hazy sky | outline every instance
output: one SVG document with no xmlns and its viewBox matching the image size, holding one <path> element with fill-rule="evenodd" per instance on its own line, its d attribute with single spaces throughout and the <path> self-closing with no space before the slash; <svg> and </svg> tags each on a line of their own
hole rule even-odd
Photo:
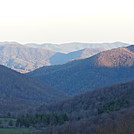
<svg viewBox="0 0 134 134">
<path fill-rule="evenodd" d="M 27 43 L 31 42 L 38 43 L 43 43 L 48 42 L 53 43 L 76 42 L 76 41 L 85 42 L 109 42 L 120 41 L 130 43 L 134 43 L 134 0 L 0 0 L 0 42 L 5 41 L 16 41 L 22 43 Z"/>
</svg>

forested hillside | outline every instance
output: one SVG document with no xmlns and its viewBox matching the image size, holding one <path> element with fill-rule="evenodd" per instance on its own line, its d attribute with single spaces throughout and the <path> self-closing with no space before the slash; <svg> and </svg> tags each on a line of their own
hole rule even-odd
<svg viewBox="0 0 134 134">
<path fill-rule="evenodd" d="M 84 49 L 68 53 L 67 54 L 63 53 L 58 53 L 58 52 L 53 55 L 50 59 L 51 66 L 52 65 L 64 64 L 70 61 L 78 59 L 82 59 L 90 57 L 96 54 L 106 50 L 105 48 L 93 48 L 95 49 L 91 48 L 86 48 Z"/>
<path fill-rule="evenodd" d="M 99 46 L 98 44 L 85 44 L 79 43 L 76 45 L 75 43 L 73 47 L 71 44 L 67 44 L 57 45 L 61 47 L 62 47 L 63 50 L 67 50 L 66 48 L 73 51 L 68 51 L 68 53 L 62 52 L 60 50 L 56 49 L 50 49 L 54 47 L 52 44 L 39 45 L 35 45 L 37 47 L 29 47 L 34 45 L 24 45 L 16 42 L 0 42 L 0 64 L 11 68 L 22 73 L 24 73 L 32 71 L 43 66 L 54 65 L 63 64 L 75 59 L 78 59 L 90 57 L 98 53 L 108 49 L 115 48 L 113 47 L 127 46 L 128 44 L 123 43 L 119 42 L 107 44 L 103 44 Z M 81 45 L 80 46 L 80 47 L 77 46 Z M 70 49 L 73 48 L 75 49 Z"/>
<path fill-rule="evenodd" d="M 36 104 L 47 103 L 45 104 L 50 103 L 61 100 L 67 97 L 67 95 L 61 91 L 50 86 L 37 80 L 35 80 L 17 72 L 6 67 L 0 65 L 0 72 L 1 76 L 0 81 L 0 97 L 1 101 L 0 102 L 1 108 L 0 112 L 7 111 L 10 109 L 10 111 L 18 111 L 15 108 L 19 107 L 18 110 L 26 106 L 25 108 L 32 107 L 34 103 Z M 6 107 L 5 110 L 1 107 Z M 29 107 L 28 105 L 29 102 Z M 6 109 L 7 107 L 7 110 Z"/>
<path fill-rule="evenodd" d="M 117 132 L 121 132 L 121 134 L 131 133 L 134 131 L 133 126 L 134 118 L 133 114 L 134 106 L 134 96 L 133 98 L 134 92 L 134 81 L 130 82 L 116 85 L 109 87 L 102 88 L 87 92 L 83 94 L 79 95 L 67 100 L 61 102 L 46 106 L 47 105 L 42 106 L 36 110 L 40 113 L 66 113 L 69 117 L 70 121 L 63 125 L 59 127 L 60 126 L 54 127 L 49 127 L 51 128 L 45 131 L 48 131 L 43 133 L 45 134 L 49 134 L 46 132 L 51 132 L 52 134 L 56 134 L 57 132 L 60 134 L 66 133 L 67 134 L 78 134 L 76 133 L 83 134 L 89 134 L 89 132 L 93 134 L 107 134 L 111 131 L 111 134 L 120 134 Z"/>
<path fill-rule="evenodd" d="M 20 72 L 21 72 L 25 73 L 43 66 L 50 65 L 50 63 L 49 59 L 52 55 L 56 54 L 54 53 L 56 52 L 45 49 L 35 48 L 30 48 L 25 46 L 18 43 L 6 42 L 8 43 L 0 43 L 0 64 L 3 65 L 4 65 Z"/>
<path fill-rule="evenodd" d="M 74 95 L 85 92 L 86 91 L 106 86 L 109 86 L 113 84 L 125 82 L 129 81 L 134 79 L 134 52 L 130 50 L 128 49 L 130 48 L 118 48 L 116 49 L 108 50 L 95 55 L 89 58 L 80 60 L 76 60 L 63 65 L 52 66 L 44 67 L 38 69 L 34 71 L 29 73 L 28 75 L 37 79 L 42 80 L 42 81 L 63 91 L 70 95 Z"/>
</svg>

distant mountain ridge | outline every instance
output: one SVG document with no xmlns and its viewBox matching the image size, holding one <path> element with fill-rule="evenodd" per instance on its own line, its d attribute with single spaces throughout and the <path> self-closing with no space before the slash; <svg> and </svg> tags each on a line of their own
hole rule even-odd
<svg viewBox="0 0 134 134">
<path fill-rule="evenodd" d="M 103 51 L 105 51 L 105 49 L 103 48 L 96 48 L 94 49 L 90 48 L 87 48 L 80 50 L 68 53 L 69 54 L 59 53 L 60 52 L 53 54 L 55 55 L 51 56 L 50 61 L 51 65 L 55 65 L 64 64 L 70 61 L 74 60 L 87 58 L 92 56 Z"/>
<path fill-rule="evenodd" d="M 125 82 L 129 81 L 134 79 L 134 52 L 129 50 L 130 46 L 126 48 L 119 48 L 105 51 L 95 55 L 89 58 L 80 60 L 73 61 L 66 64 L 62 65 L 43 67 L 34 71 L 29 73 L 28 75 L 32 77 L 36 78 L 45 82 L 52 86 L 53 86 L 65 92 L 70 95 L 75 95 L 89 90 L 106 86 L 109 86 L 113 84 Z"/>
<path fill-rule="evenodd" d="M 47 49 L 37 48 L 33 48 L 27 47 L 18 43 L 14 42 L 3 42 L 5 43 L 0 43 L 0 64 L 4 65 L 13 69 L 20 72 L 25 73 L 33 70 L 43 66 L 54 65 L 67 63 L 67 62 L 72 60 L 75 59 L 84 58 L 89 57 L 104 50 L 105 49 L 84 49 L 79 51 L 68 53 L 68 54 L 56 52 Z"/>
<path fill-rule="evenodd" d="M 59 52 L 62 50 L 53 51 L 50 46 L 53 46 L 53 44 L 45 44 L 45 48 L 44 45 L 34 45 L 38 47 L 39 48 L 27 47 L 32 45 L 23 45 L 19 43 L 15 42 L 0 42 L 0 64 L 11 68 L 22 73 L 26 73 L 27 72 L 32 71 L 43 66 L 56 65 L 60 64 L 64 64 L 70 61 L 77 59 L 82 59 L 90 57 L 105 50 L 113 48 L 113 47 L 126 46 L 127 44 L 119 42 L 114 43 L 110 43 L 106 44 L 107 43 L 101 44 L 93 44 L 71 43 L 59 45 L 55 45 L 59 47 L 60 46 L 63 51 L 66 50 L 70 53 L 63 53 Z M 69 51 L 74 51 L 72 52 Z"/>
<path fill-rule="evenodd" d="M 33 43 L 25 44 L 26 46 L 38 48 L 46 48 L 54 51 L 67 53 L 71 52 L 76 51 L 87 48 L 94 49 L 98 48 L 109 49 L 121 47 L 125 47 L 129 45 L 130 44 L 120 42 L 108 43 L 84 43 L 76 42 L 71 42 L 73 43 L 56 44 L 47 43 L 41 44 L 37 44 Z"/>
<path fill-rule="evenodd" d="M 3 65 L 4 65 L 18 71 L 23 72 L 27 72 L 35 69 L 46 65 L 50 65 L 50 63 L 49 59 L 53 54 L 54 56 L 55 52 L 44 49 L 36 48 L 30 48 L 20 44 L 16 43 L 0 43 L 0 64 Z"/>
</svg>

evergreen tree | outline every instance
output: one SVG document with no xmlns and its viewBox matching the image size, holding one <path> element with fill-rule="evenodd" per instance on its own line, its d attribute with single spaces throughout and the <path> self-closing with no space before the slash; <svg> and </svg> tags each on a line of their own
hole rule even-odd
<svg viewBox="0 0 134 134">
<path fill-rule="evenodd" d="M 11 119 L 8 124 L 9 126 L 13 126 L 13 121 Z"/>
</svg>

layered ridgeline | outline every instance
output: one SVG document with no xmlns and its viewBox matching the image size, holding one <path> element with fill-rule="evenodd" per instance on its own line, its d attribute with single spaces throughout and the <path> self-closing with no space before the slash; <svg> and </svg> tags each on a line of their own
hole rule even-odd
<svg viewBox="0 0 134 134">
<path fill-rule="evenodd" d="M 64 64 L 70 61 L 72 61 L 78 59 L 82 59 L 90 57 L 96 54 L 106 50 L 105 48 L 86 48 L 81 50 L 80 50 L 68 53 L 69 54 L 61 53 L 58 52 L 54 54 L 56 55 L 53 55 L 50 59 L 51 66 L 52 65 Z"/>
<path fill-rule="evenodd" d="M 0 43 L 0 64 L 4 65 L 20 72 L 28 72 L 35 69 L 43 66 L 50 65 L 50 60 L 49 62 L 50 57 L 54 55 L 56 53 L 54 52 L 49 50 L 34 48 L 30 48 L 15 42 L 2 42 L 4 43 Z"/>
<path fill-rule="evenodd" d="M 126 43 L 119 42 L 109 43 L 86 43 L 74 42 L 72 43 L 56 44 L 46 43 L 42 44 L 38 44 L 32 43 L 26 44 L 26 46 L 37 48 L 44 48 L 55 51 L 59 52 L 63 52 L 67 53 L 71 52 L 76 51 L 87 48 L 94 49 L 102 48 L 105 49 L 109 49 L 121 47 L 125 47 L 129 45 Z"/>
<path fill-rule="evenodd" d="M 37 112 L 42 113 L 65 113 L 67 114 L 69 118 L 69 122 L 62 126 L 63 127 L 59 127 L 52 129 L 54 133 L 50 132 L 53 134 L 57 134 L 55 133 L 59 132 L 59 134 L 65 133 L 70 134 L 78 133 L 81 134 L 90 134 L 88 133 L 97 134 L 108 134 L 109 132 L 112 134 L 119 134 L 120 131 L 123 134 L 129 133 L 133 133 L 134 129 L 133 130 L 133 125 L 130 124 L 134 122 L 134 115 L 133 117 L 134 111 L 134 81 L 131 81 L 131 82 L 115 85 L 108 87 L 92 90 L 80 95 L 74 97 L 70 99 L 57 103 L 46 106 L 47 105 L 42 105 L 41 107 L 37 109 Z"/>
<path fill-rule="evenodd" d="M 22 45 L 18 43 L 14 42 L 1 42 L 0 45 L 0 64 L 4 65 L 13 69 L 20 72 L 25 73 L 33 70 L 43 66 L 52 65 L 63 64 L 68 62 L 69 61 L 76 59 L 86 58 L 96 54 L 107 49 L 110 49 L 114 47 L 125 46 L 129 44 L 121 43 L 110 43 L 106 45 L 107 44 L 100 44 L 100 46 L 99 48 L 99 44 L 86 44 L 78 43 L 74 45 L 72 45 L 72 43 L 64 45 L 64 44 L 59 46 L 63 48 L 61 49 L 67 50 L 66 46 L 68 49 L 73 51 L 75 50 L 75 52 L 67 53 L 69 54 L 61 53 L 60 54 L 60 50 L 50 49 L 52 47 L 40 47 L 40 45 L 37 45 L 38 47 L 39 48 L 27 47 L 32 45 Z M 82 49 L 84 50 L 80 50 L 78 49 Z"/>
<path fill-rule="evenodd" d="M 20 72 L 25 73 L 33 70 L 43 66 L 53 65 L 58 64 L 62 64 L 66 63 L 71 60 L 76 59 L 89 57 L 104 50 L 105 49 L 100 48 L 92 49 L 85 49 L 78 51 L 66 54 L 64 53 L 55 52 L 47 49 L 35 48 L 27 47 L 18 43 L 12 42 L 3 42 L 5 43 L 0 43 L 0 64 L 4 65 L 13 69 Z"/>
<path fill-rule="evenodd" d="M 23 110 L 24 106 L 26 110 L 26 108 L 31 107 L 35 104 L 33 103 L 37 104 L 46 103 L 46 104 L 56 102 L 54 101 L 59 101 L 67 97 L 67 95 L 61 91 L 50 86 L 37 80 L 35 80 L 8 68 L 0 65 L 0 105 L 0 112 L 8 111 L 13 112 L 11 111 Z"/>
<path fill-rule="evenodd" d="M 38 113 L 66 113 L 71 116 L 71 118 L 77 119 L 78 117 L 82 118 L 86 118 L 86 116 L 90 117 L 91 116 L 95 116 L 104 113 L 109 113 L 109 112 L 121 110 L 123 108 L 134 107 L 134 85 L 134 81 L 130 81 L 130 82 L 118 84 L 107 87 L 95 89 L 91 91 L 88 91 L 82 94 L 78 95 L 66 100 L 60 101 L 62 102 L 55 103 L 48 105 L 43 105 L 36 109 Z M 113 104 L 117 103 L 117 105 L 115 105 Z M 107 106 L 107 108 L 105 107 L 103 106 Z M 110 106 L 111 103 L 111 108 Z M 121 105 L 123 106 L 118 106 Z M 121 104 L 118 104 L 119 103 Z M 112 106 L 113 105 L 113 108 Z"/>
<path fill-rule="evenodd" d="M 120 83 L 129 81 L 134 79 L 134 52 L 132 51 L 133 46 L 130 46 L 126 48 L 119 48 L 105 51 L 86 59 L 73 61 L 63 65 L 59 65 L 44 67 L 41 68 L 29 73 L 28 75 L 32 77 L 36 78 L 45 82 L 52 86 L 53 86 L 61 90 L 70 95 L 74 95 L 93 89 L 111 85 L 116 83 Z"/>
</svg>

